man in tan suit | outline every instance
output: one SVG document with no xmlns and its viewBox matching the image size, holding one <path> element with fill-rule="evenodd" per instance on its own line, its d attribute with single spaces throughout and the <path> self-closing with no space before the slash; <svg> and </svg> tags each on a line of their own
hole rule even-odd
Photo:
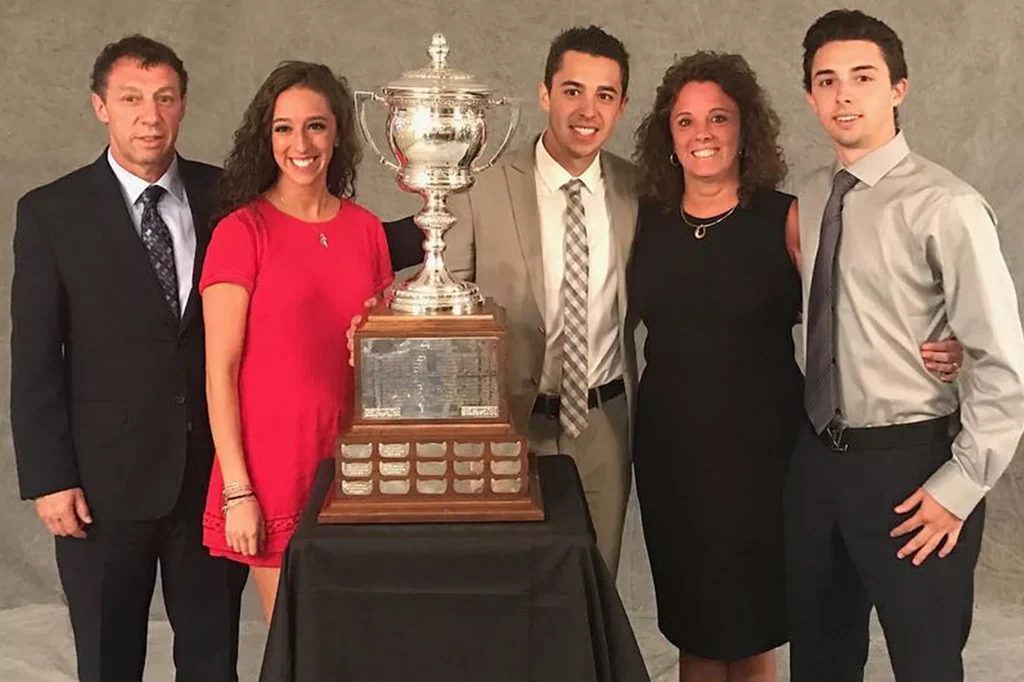
<svg viewBox="0 0 1024 682">
<path fill-rule="evenodd" d="M 477 282 L 483 296 L 492 298 L 507 311 L 511 406 L 518 426 L 525 427 L 533 451 L 539 454 L 567 453 L 577 464 L 595 527 L 599 549 L 613 575 L 617 570 L 630 477 L 629 438 L 632 406 L 637 377 L 632 325 L 627 322 L 626 269 L 638 215 L 633 164 L 601 149 L 623 113 L 627 101 L 628 55 L 621 42 L 595 26 L 567 29 L 554 39 L 548 56 L 544 81 L 538 85 L 540 104 L 549 114 L 547 129 L 529 145 L 507 155 L 500 164 L 480 175 L 471 191 L 453 196 L 449 205 L 459 220 L 446 234 L 446 264 L 457 277 Z"/>
</svg>

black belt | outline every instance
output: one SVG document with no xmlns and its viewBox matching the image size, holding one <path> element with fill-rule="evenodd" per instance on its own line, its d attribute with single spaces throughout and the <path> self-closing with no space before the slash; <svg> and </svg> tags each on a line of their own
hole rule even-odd
<svg viewBox="0 0 1024 682">
<path fill-rule="evenodd" d="M 623 378 L 618 378 L 600 386 L 590 389 L 588 393 L 588 404 L 589 408 L 599 407 L 604 403 L 617 397 L 626 391 Z M 537 395 L 532 412 L 553 419 L 558 419 L 560 410 L 560 396 L 541 393 Z"/>
<path fill-rule="evenodd" d="M 961 427 L 959 411 L 946 416 L 924 421 L 876 427 L 847 428 L 833 421 L 817 436 L 833 452 L 844 452 L 850 448 L 863 449 L 885 449 L 907 447 L 950 440 L 959 432 Z"/>
</svg>

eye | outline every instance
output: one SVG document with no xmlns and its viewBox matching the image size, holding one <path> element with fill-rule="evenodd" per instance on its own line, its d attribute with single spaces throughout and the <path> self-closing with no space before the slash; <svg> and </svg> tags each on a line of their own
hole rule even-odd
<svg viewBox="0 0 1024 682">
<path fill-rule="evenodd" d="M 566 96 L 573 97 L 577 96 L 581 91 L 577 88 L 572 87 L 566 88 L 563 92 Z"/>
<path fill-rule="evenodd" d="M 688 118 L 681 118 L 677 120 L 677 124 L 680 128 L 684 128 L 689 126 L 692 121 Z"/>
<path fill-rule="evenodd" d="M 604 101 L 608 102 L 612 102 L 615 100 L 615 96 L 612 93 L 604 92 L 599 94 L 599 97 Z"/>
<path fill-rule="evenodd" d="M 320 121 L 311 122 L 308 126 L 309 130 L 322 131 L 327 129 L 326 123 Z"/>
<path fill-rule="evenodd" d="M 122 97 L 122 101 L 126 103 L 133 104 L 139 101 L 140 98 L 136 95 L 126 95 Z"/>
<path fill-rule="evenodd" d="M 859 82 L 870 82 L 874 79 L 872 77 L 868 75 L 863 74 L 858 77 Z"/>
<path fill-rule="evenodd" d="M 723 124 L 728 123 L 729 119 L 727 115 L 721 114 L 717 114 L 712 116 L 711 121 L 716 124 Z"/>
<path fill-rule="evenodd" d="M 831 86 L 833 82 L 833 78 L 823 78 L 818 81 L 818 87 L 827 87 Z"/>
<path fill-rule="evenodd" d="M 272 131 L 276 134 L 281 134 L 285 133 L 290 132 L 291 129 L 289 125 L 285 124 L 280 124 L 273 126 Z"/>
<path fill-rule="evenodd" d="M 175 102 L 175 98 L 170 95 L 163 95 L 157 97 L 157 101 L 162 104 L 166 105 L 170 105 Z"/>
</svg>

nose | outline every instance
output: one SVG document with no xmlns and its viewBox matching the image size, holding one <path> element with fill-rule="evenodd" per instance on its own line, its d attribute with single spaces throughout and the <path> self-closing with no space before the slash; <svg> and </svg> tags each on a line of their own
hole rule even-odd
<svg viewBox="0 0 1024 682">
<path fill-rule="evenodd" d="M 310 139 L 309 132 L 304 128 L 300 128 L 296 140 L 296 148 L 300 153 L 305 154 L 310 148 Z"/>
<path fill-rule="evenodd" d="M 711 127 L 704 121 L 698 121 L 694 123 L 695 130 L 694 134 L 695 140 L 706 140 L 711 138 Z"/>
<path fill-rule="evenodd" d="M 140 113 L 140 120 L 145 123 L 154 124 L 158 122 L 159 118 L 157 114 L 158 107 L 154 99 L 150 98 L 151 99 L 144 99 Z"/>
<path fill-rule="evenodd" d="M 840 80 L 836 88 L 836 99 L 837 103 L 850 103 L 852 100 L 852 89 L 845 81 Z"/>
<path fill-rule="evenodd" d="M 593 96 L 580 97 L 580 104 L 578 112 L 586 118 L 590 118 L 594 116 L 596 112 L 596 102 Z"/>
</svg>

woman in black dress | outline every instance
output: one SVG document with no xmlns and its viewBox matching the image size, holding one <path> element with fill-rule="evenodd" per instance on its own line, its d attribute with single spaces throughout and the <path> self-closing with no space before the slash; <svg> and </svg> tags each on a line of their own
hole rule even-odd
<svg viewBox="0 0 1024 682">
<path fill-rule="evenodd" d="M 802 414 L 803 377 L 794 359 L 793 329 L 801 304 L 797 211 L 794 197 L 774 190 L 786 176 L 786 164 L 777 141 L 780 122 L 747 62 L 739 55 L 699 52 L 679 60 L 667 70 L 651 111 L 636 133 L 641 199 L 639 226 L 628 274 L 629 307 L 647 326 L 646 367 L 639 386 L 633 458 L 643 524 L 655 584 L 660 630 L 680 651 L 680 679 L 684 682 L 771 681 L 777 679 L 774 649 L 788 640 L 783 571 L 782 496 L 789 455 Z M 923 348 L 922 355 L 946 359 L 956 345 L 940 344 L 940 352 Z"/>
</svg>

